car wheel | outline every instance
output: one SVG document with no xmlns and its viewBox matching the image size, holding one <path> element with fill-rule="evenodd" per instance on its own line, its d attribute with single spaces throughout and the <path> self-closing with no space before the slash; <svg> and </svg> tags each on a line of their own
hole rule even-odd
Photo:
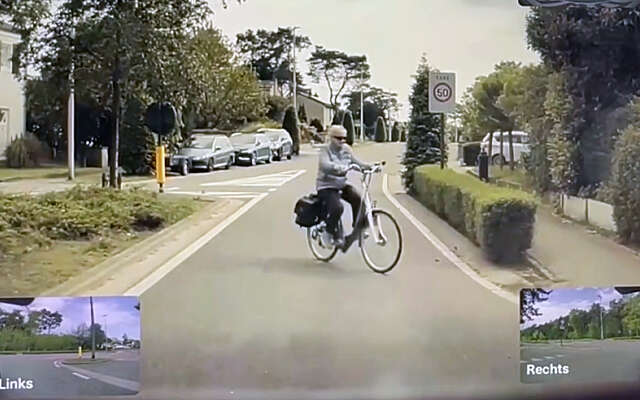
<svg viewBox="0 0 640 400">
<path fill-rule="evenodd" d="M 189 173 L 189 165 L 187 160 L 183 160 L 181 164 L 180 170 L 180 174 L 183 176 L 187 176 Z"/>
<path fill-rule="evenodd" d="M 252 154 L 251 161 L 251 166 L 255 166 L 257 163 L 257 156 L 254 152 L 254 154 Z"/>
<path fill-rule="evenodd" d="M 288 154 L 287 157 L 288 160 L 291 160 L 292 158 L 292 156 L 293 150 L 291 149 Z"/>
<path fill-rule="evenodd" d="M 212 172 L 214 170 L 215 164 L 215 160 L 212 158 L 211 157 L 208 161 L 207 166 L 207 172 Z"/>
<path fill-rule="evenodd" d="M 492 163 L 495 165 L 504 165 L 505 163 L 505 159 L 499 154 L 492 156 Z"/>
</svg>

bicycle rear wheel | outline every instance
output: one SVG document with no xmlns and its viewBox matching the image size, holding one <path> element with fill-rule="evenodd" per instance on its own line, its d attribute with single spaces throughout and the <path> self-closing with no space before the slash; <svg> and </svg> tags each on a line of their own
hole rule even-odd
<svg viewBox="0 0 640 400">
<path fill-rule="evenodd" d="M 312 254 L 317 259 L 324 262 L 329 262 L 336 254 L 338 250 L 332 243 L 325 243 L 324 237 L 325 229 L 325 223 L 320 224 L 309 228 L 307 228 L 307 241 Z"/>
<path fill-rule="evenodd" d="M 402 252 L 403 242 L 401 232 L 398 224 L 391 214 L 383 210 L 376 209 L 372 211 L 374 226 L 360 231 L 360 246 L 363 257 L 368 266 L 375 272 L 380 273 L 386 273 L 393 269 L 397 264 L 400 258 Z"/>
</svg>

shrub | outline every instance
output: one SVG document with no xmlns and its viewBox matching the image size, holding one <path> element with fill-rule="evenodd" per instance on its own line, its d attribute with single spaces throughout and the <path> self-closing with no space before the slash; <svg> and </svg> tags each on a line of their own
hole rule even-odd
<svg viewBox="0 0 640 400">
<path fill-rule="evenodd" d="M 269 96 L 267 103 L 267 117 L 279 123 L 283 121 L 284 116 L 286 109 L 290 106 L 290 101 L 286 98 L 278 96 Z"/>
<path fill-rule="evenodd" d="M 619 235 L 622 240 L 627 242 L 631 241 L 640 242 L 640 130 L 632 127 L 625 130 L 617 140 L 614 152 L 612 174 L 610 180 L 610 197 L 613 201 L 614 209 L 614 217 Z"/>
<path fill-rule="evenodd" d="M 398 142 L 400 139 L 400 127 L 398 122 L 397 122 L 393 125 L 391 137 L 391 141 L 396 142 Z"/>
<path fill-rule="evenodd" d="M 316 118 L 311 121 L 310 125 L 316 128 L 317 132 L 319 133 L 324 131 L 324 127 L 320 121 L 320 120 Z"/>
<path fill-rule="evenodd" d="M 291 105 L 291 107 L 287 108 L 284 119 L 282 127 L 283 128 L 288 131 L 291 136 L 293 143 L 293 150 L 294 154 L 298 155 L 300 146 L 300 134 L 294 109 Z"/>
<path fill-rule="evenodd" d="M 11 168 L 21 168 L 38 166 L 40 160 L 46 153 L 46 151 L 40 142 L 34 136 L 27 134 L 26 136 L 13 139 L 9 146 L 7 147 L 6 152 L 7 165 Z"/>
<path fill-rule="evenodd" d="M 354 142 L 354 138 L 355 130 L 352 115 L 350 111 L 346 111 L 343 121 L 343 125 L 347 132 L 347 144 L 351 146 Z"/>
<path fill-rule="evenodd" d="M 387 136 L 386 132 L 386 128 L 384 120 L 382 117 L 378 117 L 375 128 L 375 141 L 380 143 L 381 142 L 385 142 Z"/>
<path fill-rule="evenodd" d="M 536 205 L 532 197 L 525 192 L 499 187 L 482 182 L 468 175 L 460 174 L 448 169 L 443 170 L 435 166 L 423 166 L 415 169 L 414 183 L 417 197 L 423 204 L 481 247 L 492 262 L 516 262 L 531 245 L 535 217 Z"/>
</svg>

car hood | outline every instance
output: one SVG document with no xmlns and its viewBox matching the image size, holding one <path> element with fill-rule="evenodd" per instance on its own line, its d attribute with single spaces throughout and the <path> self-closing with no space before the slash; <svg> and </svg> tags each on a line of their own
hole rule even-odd
<svg viewBox="0 0 640 400">
<path fill-rule="evenodd" d="M 254 145 L 240 145 L 234 147 L 235 151 L 242 151 L 240 152 L 250 151 L 254 150 L 256 146 Z"/>
<path fill-rule="evenodd" d="M 206 156 L 211 153 L 211 150 L 206 149 L 184 148 L 179 150 L 178 154 L 179 156 L 196 157 L 201 157 Z"/>
</svg>

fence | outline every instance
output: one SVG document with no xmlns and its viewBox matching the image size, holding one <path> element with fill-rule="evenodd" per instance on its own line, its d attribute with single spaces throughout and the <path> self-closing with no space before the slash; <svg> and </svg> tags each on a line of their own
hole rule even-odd
<svg viewBox="0 0 640 400">
<path fill-rule="evenodd" d="M 570 196 L 566 195 L 562 195 L 562 206 L 563 214 L 577 221 L 585 222 L 606 230 L 616 232 L 617 228 L 615 223 L 613 206 L 609 204 L 594 200 Z"/>
</svg>

